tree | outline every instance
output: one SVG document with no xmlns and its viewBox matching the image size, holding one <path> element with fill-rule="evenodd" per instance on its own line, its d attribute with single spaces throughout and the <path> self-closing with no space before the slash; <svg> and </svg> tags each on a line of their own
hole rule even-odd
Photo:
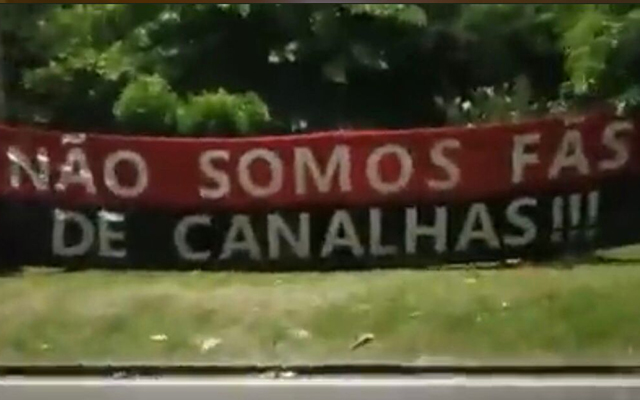
<svg viewBox="0 0 640 400">
<path fill-rule="evenodd" d="M 296 7 L 265 5 L 169 5 L 155 6 L 117 5 L 101 6 L 78 5 L 53 9 L 39 30 L 42 47 L 48 49 L 49 63 L 28 73 L 25 80 L 27 89 L 40 97 L 40 106 L 49 110 L 51 124 L 81 128 L 84 122 L 78 120 L 78 104 L 87 105 L 80 114 L 87 116 L 86 123 L 111 128 L 115 125 L 109 107 L 127 84 L 139 74 L 157 74 L 163 77 L 181 97 L 204 90 L 216 91 L 223 88 L 231 92 L 255 92 L 276 109 L 279 119 L 290 122 L 300 119 L 315 127 L 335 125 L 338 119 L 353 120 L 360 114 L 375 114 L 361 109 L 344 112 L 345 107 L 362 103 L 349 101 L 353 91 L 345 89 L 345 84 L 358 90 L 357 97 L 374 97 L 367 88 L 376 79 L 385 78 L 387 96 L 393 93 L 394 76 L 383 73 L 389 69 L 384 54 L 386 48 L 392 48 L 394 38 L 407 38 L 426 25 L 426 13 L 417 6 L 396 5 L 370 6 L 303 5 Z M 423 107 L 414 107 L 413 113 L 423 118 Z M 366 77 L 367 82 L 356 82 L 370 72 L 377 76 Z M 353 83 L 344 81 L 352 76 L 357 79 Z M 370 35 L 381 28 L 382 34 Z M 385 108 L 380 104 L 378 113 Z"/>
<path fill-rule="evenodd" d="M 178 100 L 184 134 L 195 134 L 198 129 L 214 130 L 216 134 L 236 134 L 358 127 L 407 127 L 448 123 L 450 105 L 481 101 L 485 88 L 498 95 L 487 101 L 488 108 L 503 109 L 513 94 L 503 88 L 527 87 L 528 105 L 544 105 L 557 99 L 577 102 L 580 97 L 622 100 L 639 96 L 638 9 L 638 5 L 444 5 L 364 4 L 251 4 L 149 5 L 121 4 L 113 5 L 53 5 L 39 10 L 29 35 L 18 34 L 25 51 L 13 46 L 7 57 L 13 61 L 22 52 L 21 68 L 9 74 L 10 99 L 22 99 L 20 119 L 69 129 L 138 130 L 144 127 L 122 120 L 124 113 L 113 113 L 128 87 L 143 77 L 158 76 Z M 231 104 L 248 102 L 256 119 L 233 114 Z M 180 131 L 178 115 L 161 131 Z M 201 120 L 214 115 L 227 121 L 217 123 Z M 139 96 L 135 103 L 142 107 L 146 97 Z M 7 31 L 16 38 L 16 25 Z M 158 126 L 158 121 L 149 121 L 149 128 Z"/>
<path fill-rule="evenodd" d="M 562 91 L 576 97 L 593 97 L 603 99 L 611 99 L 631 105 L 640 103 L 640 75 L 637 71 L 640 64 L 640 50 L 637 45 L 640 35 L 640 6 L 626 4 L 584 5 L 580 7 L 571 7 L 567 5 L 556 5 L 546 10 L 546 17 L 553 22 L 560 37 L 560 42 L 565 52 L 565 70 L 569 76 Z"/>
<path fill-rule="evenodd" d="M 27 100 L 22 96 L 26 94 L 21 85 L 22 71 L 32 68 L 45 61 L 41 58 L 42 54 L 33 41 L 38 19 L 53 7 L 48 4 L 4 4 L 0 9 L 0 115 L 0 120 L 16 118 L 21 113 L 23 104 Z"/>
</svg>

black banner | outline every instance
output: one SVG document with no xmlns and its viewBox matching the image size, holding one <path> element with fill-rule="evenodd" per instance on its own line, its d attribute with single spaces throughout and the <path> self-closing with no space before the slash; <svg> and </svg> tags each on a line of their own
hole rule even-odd
<svg viewBox="0 0 640 400">
<path fill-rule="evenodd" d="M 640 182 L 628 180 L 608 181 L 596 189 L 581 192 L 528 195 L 477 202 L 341 209 L 329 208 L 309 210 L 276 210 L 257 213 L 195 213 L 148 209 L 73 209 L 55 208 L 43 203 L 0 201 L 0 258 L 5 265 L 54 265 L 79 268 L 93 267 L 128 268 L 288 270 L 297 269 L 355 269 L 372 267 L 417 267 L 449 262 L 488 261 L 514 258 L 544 259 L 566 252 L 582 252 L 597 248 L 628 244 L 640 240 Z"/>
</svg>

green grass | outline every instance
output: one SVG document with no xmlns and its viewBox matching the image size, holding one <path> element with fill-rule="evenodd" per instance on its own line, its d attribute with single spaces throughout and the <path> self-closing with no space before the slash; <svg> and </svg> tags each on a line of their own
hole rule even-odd
<svg viewBox="0 0 640 400">
<path fill-rule="evenodd" d="M 81 362 L 94 363 L 117 362 L 180 363 L 196 362 L 251 363 L 405 362 L 410 363 L 614 363 L 637 362 L 640 358 L 640 266 L 626 260 L 626 264 L 582 265 L 572 269 L 527 267 L 505 270 L 383 271 L 352 273 L 287 273 L 271 274 L 186 272 L 116 272 L 92 271 L 65 273 L 44 269 L 30 269 L 19 275 L 0 278 L 0 363 Z M 349 349 L 358 336 L 366 333 L 376 335 L 372 342 L 356 350 Z M 203 352 L 202 341 L 216 337 L 220 344 Z M 165 340 L 152 340 L 153 335 L 165 335 Z M 627 258 L 638 252 L 628 251 Z"/>
</svg>

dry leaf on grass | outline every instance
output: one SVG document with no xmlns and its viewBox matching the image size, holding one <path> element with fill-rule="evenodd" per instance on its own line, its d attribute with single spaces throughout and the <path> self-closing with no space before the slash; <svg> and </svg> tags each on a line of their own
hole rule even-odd
<svg viewBox="0 0 640 400">
<path fill-rule="evenodd" d="M 371 333 L 366 333 L 361 335 L 360 335 L 356 341 L 351 345 L 351 349 L 352 351 L 362 347 L 370 343 L 375 339 L 375 335 Z"/>
<path fill-rule="evenodd" d="M 155 342 L 162 342 L 168 340 L 168 336 L 164 334 L 155 334 L 150 336 L 150 340 L 151 340 Z"/>
<path fill-rule="evenodd" d="M 200 342 L 200 349 L 201 353 L 205 353 L 213 349 L 219 345 L 222 341 L 221 339 L 214 337 L 209 337 L 211 338 L 206 338 L 201 341 Z"/>
</svg>

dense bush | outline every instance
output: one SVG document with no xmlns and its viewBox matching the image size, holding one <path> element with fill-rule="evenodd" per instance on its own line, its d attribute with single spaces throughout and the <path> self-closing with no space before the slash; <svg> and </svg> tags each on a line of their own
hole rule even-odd
<svg viewBox="0 0 640 400">
<path fill-rule="evenodd" d="M 165 80 L 157 75 L 145 76 L 136 78 L 125 87 L 113 108 L 113 112 L 117 120 L 125 129 L 133 131 L 168 133 L 176 130 L 176 115 L 179 105 L 179 99 Z"/>
<path fill-rule="evenodd" d="M 270 121 L 270 115 L 267 107 L 255 93 L 237 94 L 230 94 L 221 89 L 214 93 L 205 92 L 199 95 L 190 96 L 180 109 L 178 117 L 178 129 L 181 134 L 196 135 L 213 135 L 228 136 L 236 134 L 245 135 L 263 130 Z"/>
</svg>

